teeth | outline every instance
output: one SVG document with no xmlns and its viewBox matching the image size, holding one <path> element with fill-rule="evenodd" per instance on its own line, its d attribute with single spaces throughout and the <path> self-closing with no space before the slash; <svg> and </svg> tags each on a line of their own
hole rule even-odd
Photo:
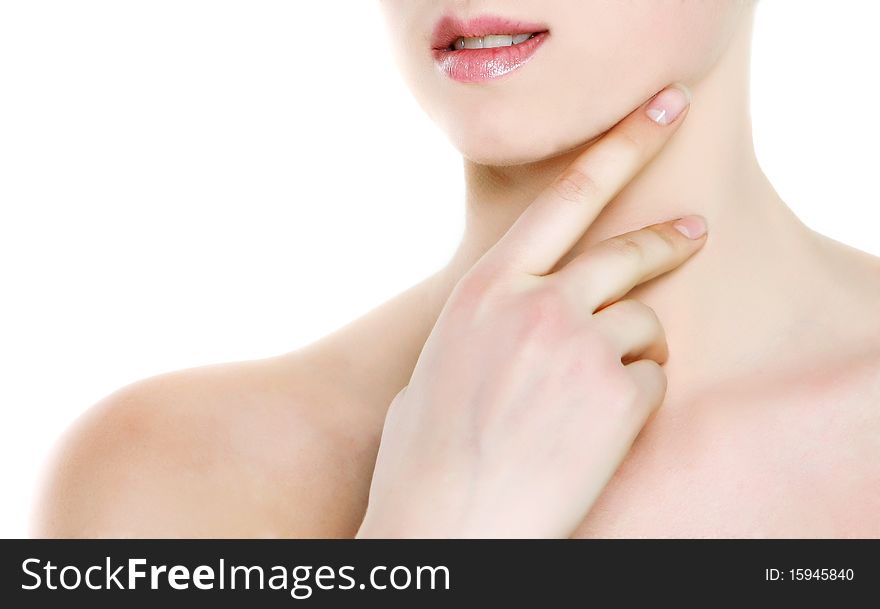
<svg viewBox="0 0 880 609">
<path fill-rule="evenodd" d="M 512 45 L 512 35 L 488 35 L 483 37 L 483 48 L 493 48 Z"/>
<path fill-rule="evenodd" d="M 525 33 L 527 34 L 509 35 L 490 35 L 479 37 L 460 37 L 453 43 L 453 48 L 457 50 L 467 49 L 495 48 L 515 45 L 524 42 L 533 36 L 534 34 Z"/>
</svg>

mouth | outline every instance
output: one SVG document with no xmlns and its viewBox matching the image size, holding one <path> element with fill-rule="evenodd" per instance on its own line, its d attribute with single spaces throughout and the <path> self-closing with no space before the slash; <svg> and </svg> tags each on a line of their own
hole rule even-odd
<svg viewBox="0 0 880 609">
<path fill-rule="evenodd" d="M 483 16 L 465 21 L 446 15 L 436 24 L 432 38 L 432 51 L 435 62 L 440 71 L 453 80 L 466 83 L 476 83 L 499 78 L 519 69 L 530 60 L 549 35 L 549 29 L 543 24 L 521 22 L 494 16 Z"/>
</svg>

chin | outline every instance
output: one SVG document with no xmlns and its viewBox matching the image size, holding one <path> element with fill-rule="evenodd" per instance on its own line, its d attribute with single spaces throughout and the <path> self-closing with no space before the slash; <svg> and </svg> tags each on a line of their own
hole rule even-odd
<svg viewBox="0 0 880 609">
<path fill-rule="evenodd" d="M 534 142 L 526 141 L 503 141 L 487 138 L 483 139 L 470 137 L 468 141 L 455 143 L 456 147 L 464 158 L 475 164 L 498 167 L 524 165 L 552 158 L 563 151 L 547 147 L 536 146 Z"/>
<path fill-rule="evenodd" d="M 447 120 L 443 126 L 449 140 L 464 158 L 476 164 L 491 166 L 508 166 L 523 165 L 543 161 L 570 151 L 593 139 L 602 132 L 602 128 L 579 125 L 580 129 L 569 129 L 557 122 L 549 121 L 545 124 L 526 119 L 511 112 L 496 108 L 454 116 L 454 120 Z"/>
</svg>

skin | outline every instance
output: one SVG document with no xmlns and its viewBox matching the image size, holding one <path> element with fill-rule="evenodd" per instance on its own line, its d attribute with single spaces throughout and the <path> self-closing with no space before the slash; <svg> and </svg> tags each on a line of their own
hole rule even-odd
<svg viewBox="0 0 880 609">
<path fill-rule="evenodd" d="M 555 272 L 550 272 L 609 200 L 637 172 L 675 128 L 652 123 L 648 113 L 659 112 L 680 124 L 688 94 L 673 86 L 625 119 L 552 183 L 457 284 L 425 344 L 409 384 L 392 402 L 386 421 L 372 483 L 369 504 L 358 537 L 562 537 L 570 535 L 585 516 L 654 409 L 661 404 L 667 383 L 661 367 L 669 355 L 663 329 L 654 312 L 640 301 L 622 298 L 636 285 L 674 269 L 705 243 L 705 221 L 693 216 L 626 233 L 592 247 Z"/>
<path fill-rule="evenodd" d="M 629 3 L 526 0 L 505 3 L 387 0 L 382 2 L 403 74 L 420 103 L 462 153 L 466 178 L 466 232 L 447 266 L 388 302 L 314 344 L 276 358 L 203 367 L 150 378 L 121 389 L 87 412 L 57 445 L 38 503 L 32 530 L 36 536 L 261 536 L 340 537 L 382 535 L 506 535 L 610 537 L 880 537 L 880 291 L 880 260 L 814 232 L 793 215 L 763 175 L 754 156 L 748 114 L 748 72 L 752 3 L 730 1 Z M 548 285 L 580 260 L 591 259 L 608 239 L 687 214 L 704 216 L 710 231 L 696 254 L 677 240 L 680 265 L 619 295 L 620 300 L 640 302 L 639 313 L 597 329 L 595 314 L 577 320 L 570 314 L 573 295 L 548 299 L 572 326 L 538 326 L 540 353 L 553 358 L 542 372 L 577 370 L 592 383 L 555 383 L 559 396 L 583 404 L 598 386 L 621 408 L 580 419 L 597 453 L 569 440 L 563 454 L 583 460 L 543 461 L 534 444 L 562 432 L 542 403 L 543 427 L 520 426 L 522 453 L 510 449 L 498 424 L 477 427 L 498 451 L 511 480 L 500 508 L 495 495 L 464 503 L 419 467 L 389 467 L 409 461 L 435 467 L 421 439 L 465 448 L 461 418 L 440 419 L 445 434 L 424 435 L 413 413 L 438 413 L 440 383 L 443 363 L 462 359 L 453 342 L 438 340 L 479 319 L 475 309 L 457 305 L 470 286 L 498 286 L 473 268 L 510 269 Z M 589 176 L 604 185 L 627 164 L 620 154 L 589 156 L 616 132 L 604 133 L 670 82 L 685 83 L 694 96 L 684 119 L 657 132 L 661 141 L 639 135 L 639 150 L 662 146 L 621 190 L 594 205 L 572 241 L 542 209 L 569 166 L 593 157 Z M 446 9 L 466 18 L 485 11 L 547 23 L 552 35 L 530 64 L 496 82 L 469 86 L 444 79 L 432 66 L 427 42 L 434 22 Z M 634 320 L 657 319 L 643 326 L 635 361 L 661 361 L 665 392 L 653 405 L 646 379 L 625 386 L 598 385 L 597 374 L 614 354 L 588 359 L 559 336 L 576 329 L 591 354 L 600 353 L 588 339 L 623 337 Z M 518 297 L 496 329 L 470 333 L 482 348 L 522 347 L 512 329 L 531 309 L 522 284 L 500 283 Z M 386 491 L 397 483 L 417 501 L 444 500 L 460 509 L 414 510 Z M 526 515 L 509 508 L 538 482 L 550 501 Z M 541 236 L 511 248 L 506 232 L 521 217 Z M 510 373 L 494 376 L 496 391 L 529 393 L 530 388 Z M 608 293 L 572 272 L 564 284 L 582 286 L 581 299 Z M 661 249 L 649 247 L 641 260 L 663 268 Z M 445 455 L 466 472 L 474 461 L 453 450 Z M 504 357 L 495 357 L 490 371 L 504 372 Z"/>
</svg>

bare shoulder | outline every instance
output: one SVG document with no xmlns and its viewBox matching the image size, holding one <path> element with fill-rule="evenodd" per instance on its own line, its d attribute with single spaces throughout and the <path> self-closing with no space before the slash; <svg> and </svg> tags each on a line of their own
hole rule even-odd
<svg viewBox="0 0 880 609">
<path fill-rule="evenodd" d="M 827 278 L 817 285 L 811 299 L 817 308 L 816 316 L 821 323 L 814 324 L 819 330 L 818 336 L 824 344 L 824 352 L 836 359 L 834 369 L 849 370 L 854 374 L 845 376 L 853 379 L 868 392 L 867 408 L 880 407 L 876 392 L 880 387 L 880 257 L 814 232 L 821 249 L 826 267 L 822 276 Z"/>
<path fill-rule="evenodd" d="M 769 436 L 778 440 L 776 458 L 783 454 L 787 483 L 794 484 L 795 492 L 810 497 L 817 520 L 805 524 L 795 519 L 789 524 L 803 527 L 788 530 L 800 535 L 879 537 L 880 526 L 876 516 L 880 507 L 880 339 L 880 257 L 817 233 L 821 255 L 804 262 L 804 291 L 789 295 L 792 310 L 799 320 L 791 337 L 790 352 L 794 365 L 781 367 L 785 372 L 769 382 L 766 393 L 778 408 L 765 409 L 769 418 L 760 419 L 764 430 L 773 425 L 779 433 Z M 804 518 L 810 510 L 798 508 Z M 769 403 L 756 398 L 757 405 Z"/>
<path fill-rule="evenodd" d="M 831 263 L 833 282 L 825 287 L 830 299 L 824 306 L 828 323 L 827 351 L 836 356 L 834 364 L 828 366 L 828 389 L 840 394 L 841 415 L 848 416 L 853 423 L 853 434 L 863 436 L 864 442 L 860 444 L 869 451 L 873 458 L 866 465 L 880 476 L 880 378 L 880 257 L 824 236 L 819 237 Z"/>
<path fill-rule="evenodd" d="M 274 536 L 319 537 L 354 535 L 368 488 L 342 495 L 338 488 L 354 489 L 369 484 L 370 470 L 363 471 L 372 460 L 375 448 L 367 420 L 360 426 L 356 411 L 329 379 L 323 379 L 310 355 L 296 353 L 273 358 L 200 367 L 147 378 L 114 392 L 82 416 L 59 442 L 47 471 L 34 516 L 33 534 L 40 537 L 267 537 Z"/>
<path fill-rule="evenodd" d="M 838 520 L 841 536 L 880 538 L 880 525 L 875 516 L 880 510 L 880 314 L 880 258 L 862 258 L 868 272 L 862 276 L 862 284 L 852 289 L 853 299 L 864 299 L 844 313 L 850 316 L 848 326 L 856 328 L 856 338 L 850 341 L 850 349 L 840 349 L 833 364 L 829 364 L 824 372 L 816 371 L 814 375 L 817 402 L 825 407 L 814 411 L 807 421 L 822 438 L 828 440 L 824 458 L 826 473 L 832 477 L 840 491 L 838 498 L 843 507 Z M 827 471 L 827 465 L 834 463 L 841 465 L 834 471 Z M 822 463 L 815 463 L 816 470 L 822 470 Z"/>
<path fill-rule="evenodd" d="M 847 244 L 815 231 L 811 231 L 824 261 L 836 284 L 846 292 L 846 296 L 857 296 L 856 305 L 862 305 L 872 311 L 876 311 L 880 301 L 880 257 Z"/>
<path fill-rule="evenodd" d="M 841 411 L 831 413 L 832 419 L 826 426 L 831 427 L 838 425 L 833 420 L 835 416 L 848 419 L 850 433 L 846 443 L 841 443 L 840 451 L 850 456 L 851 467 L 838 472 L 841 479 L 850 480 L 854 490 L 849 496 L 851 502 L 849 514 L 864 514 L 864 519 L 853 519 L 850 536 L 880 538 L 880 524 L 876 517 L 880 510 L 880 336 L 871 339 L 872 346 L 860 367 L 853 365 L 859 370 L 854 383 L 841 392 L 846 396 L 841 401 Z"/>
</svg>

